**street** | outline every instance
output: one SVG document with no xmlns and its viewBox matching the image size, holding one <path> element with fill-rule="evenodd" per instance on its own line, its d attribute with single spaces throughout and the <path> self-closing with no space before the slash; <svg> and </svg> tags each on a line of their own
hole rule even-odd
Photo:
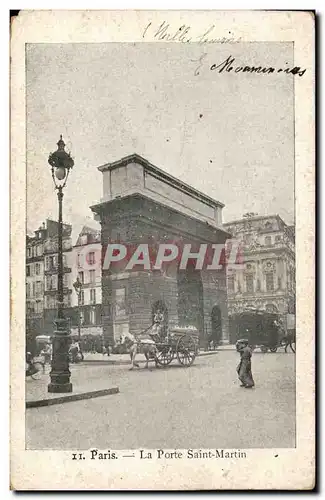
<svg viewBox="0 0 325 500">
<path fill-rule="evenodd" d="M 130 371 L 128 366 L 113 366 L 96 364 L 72 365 L 72 381 L 91 380 L 95 390 L 99 382 L 103 385 L 103 380 L 107 380 L 107 387 L 119 386 L 120 394 L 26 410 L 26 448 L 31 449 L 86 449 L 96 447 L 101 449 L 172 448 L 286 448 L 295 446 L 295 354 L 253 352 L 252 369 L 256 387 L 252 389 L 241 388 L 237 379 L 236 369 L 239 359 L 238 353 L 230 350 L 196 358 L 194 365 L 188 369 L 173 364 L 165 369 L 140 370 Z M 40 382 L 30 380 L 28 389 L 32 390 L 32 384 Z M 43 382 L 48 383 L 48 374 Z"/>
</svg>

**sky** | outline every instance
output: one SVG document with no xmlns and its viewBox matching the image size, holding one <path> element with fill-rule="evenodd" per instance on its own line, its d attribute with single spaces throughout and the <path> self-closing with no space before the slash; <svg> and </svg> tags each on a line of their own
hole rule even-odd
<svg viewBox="0 0 325 500">
<path fill-rule="evenodd" d="M 49 153 L 57 149 L 57 142 L 61 133 L 75 162 L 65 190 L 63 214 L 64 221 L 74 224 L 91 223 L 93 218 L 90 206 L 99 202 L 102 195 L 102 176 L 97 167 L 137 152 L 153 164 L 224 204 L 223 222 L 239 219 L 245 212 L 255 212 L 261 215 L 278 214 L 289 224 L 294 222 L 294 139 L 293 79 L 297 77 L 282 72 L 269 75 L 211 71 L 211 64 L 220 64 L 230 56 L 235 58 L 235 65 L 272 66 L 276 68 L 292 67 L 293 51 L 291 43 L 181 44 L 183 43 L 27 44 L 26 51 L 27 173 L 27 231 L 35 231 L 46 218 L 57 218 L 57 201 L 47 160 Z"/>
</svg>

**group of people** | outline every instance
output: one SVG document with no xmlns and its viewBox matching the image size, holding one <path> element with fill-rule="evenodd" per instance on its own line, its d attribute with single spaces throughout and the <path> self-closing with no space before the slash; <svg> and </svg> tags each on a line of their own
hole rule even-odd
<svg viewBox="0 0 325 500">
<path fill-rule="evenodd" d="M 255 385 L 252 373 L 251 362 L 252 354 L 252 350 L 249 346 L 249 341 L 246 339 L 241 339 L 236 342 L 236 349 L 240 356 L 240 362 L 237 367 L 237 374 L 243 388 L 253 388 Z M 158 309 L 154 315 L 153 322 L 148 332 L 148 333 L 152 340 L 153 344 L 152 346 L 148 344 L 148 338 L 144 343 L 145 350 L 149 351 L 144 353 L 148 361 L 151 356 L 155 353 L 150 351 L 154 349 L 154 344 L 158 339 L 162 339 L 165 334 L 164 329 L 164 313 Z M 70 362 L 77 362 L 83 359 L 83 355 L 78 341 L 74 341 L 70 346 L 69 351 Z M 46 344 L 40 353 L 45 357 L 44 362 L 49 363 L 52 358 L 52 344 Z M 131 346 L 130 353 L 132 366 L 139 366 L 135 362 L 135 357 L 139 350 L 139 345 L 137 341 Z M 32 355 L 28 352 L 26 356 L 26 362 L 28 367 L 32 362 Z"/>
</svg>

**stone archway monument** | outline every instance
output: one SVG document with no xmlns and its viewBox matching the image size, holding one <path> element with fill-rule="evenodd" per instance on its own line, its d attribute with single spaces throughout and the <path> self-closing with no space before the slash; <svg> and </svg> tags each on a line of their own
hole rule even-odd
<svg viewBox="0 0 325 500">
<path fill-rule="evenodd" d="M 152 308 L 159 300 L 167 307 L 169 325 L 195 321 L 200 330 L 201 345 L 205 344 L 207 336 L 211 335 L 211 304 L 219 304 L 223 314 L 227 317 L 227 296 L 215 283 L 226 282 L 226 271 L 221 255 L 226 241 L 230 236 L 222 227 L 222 212 L 223 204 L 207 196 L 156 167 L 140 156 L 135 154 L 98 168 L 103 173 L 103 197 L 100 203 L 91 207 L 102 228 L 102 280 L 103 330 L 105 341 L 111 344 L 122 334 L 138 334 L 152 325 Z M 222 337 L 226 343 L 229 338 L 228 331 L 224 331 Z M 228 321 L 222 321 L 223 326 L 227 329 Z M 195 312 L 187 311 L 193 306 Z"/>
</svg>

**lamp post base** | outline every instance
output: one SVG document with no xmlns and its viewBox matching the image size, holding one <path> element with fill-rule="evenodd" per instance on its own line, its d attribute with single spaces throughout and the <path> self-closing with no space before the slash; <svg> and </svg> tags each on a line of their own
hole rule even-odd
<svg viewBox="0 0 325 500">
<path fill-rule="evenodd" d="M 53 345 L 52 368 L 50 374 L 51 381 L 48 385 L 48 393 L 68 393 L 72 392 L 72 385 L 70 382 L 71 373 L 69 369 L 69 356 L 70 336 L 68 332 L 68 324 L 66 319 L 62 318 L 59 318 L 55 321 L 56 327 L 53 338 Z"/>
<path fill-rule="evenodd" d="M 72 383 L 57 384 L 50 382 L 52 383 L 48 384 L 48 392 L 51 393 L 71 393 L 72 391 Z"/>
</svg>

